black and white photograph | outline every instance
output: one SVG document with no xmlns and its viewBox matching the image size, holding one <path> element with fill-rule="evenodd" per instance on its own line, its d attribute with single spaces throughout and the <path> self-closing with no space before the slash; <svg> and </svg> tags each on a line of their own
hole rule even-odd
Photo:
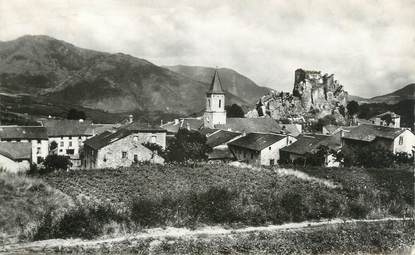
<svg viewBox="0 0 415 255">
<path fill-rule="evenodd" d="M 0 254 L 26 255 L 31 254 L 144 254 L 234 254 L 415 255 L 415 0 L 407 0 L 21 0 L 0 0 Z"/>
</svg>

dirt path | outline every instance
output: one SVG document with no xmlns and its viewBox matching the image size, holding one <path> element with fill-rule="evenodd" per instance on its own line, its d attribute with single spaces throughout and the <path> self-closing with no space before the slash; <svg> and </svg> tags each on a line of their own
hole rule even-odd
<svg viewBox="0 0 415 255">
<path fill-rule="evenodd" d="M 255 227 L 248 227 L 237 229 L 226 229 L 220 226 L 206 227 L 194 230 L 183 228 L 177 228 L 169 227 L 164 229 L 160 228 L 156 228 L 148 229 L 136 234 L 131 234 L 117 237 L 92 240 L 70 239 L 54 239 L 18 244 L 7 245 L 0 247 L 0 253 L 8 253 L 17 254 L 29 251 L 35 251 L 50 250 L 55 248 L 59 250 L 63 247 L 72 247 L 76 246 L 89 247 L 93 247 L 115 243 L 120 243 L 133 240 L 153 238 L 153 239 L 164 238 L 194 238 L 200 236 L 212 236 L 252 232 L 277 231 L 281 231 L 319 227 L 327 225 L 342 224 L 350 224 L 362 222 L 368 222 L 403 221 L 403 218 L 382 218 L 384 219 L 362 220 L 343 220 L 339 219 L 317 222 L 310 222 L 290 223 L 279 225 L 274 225 Z"/>
</svg>

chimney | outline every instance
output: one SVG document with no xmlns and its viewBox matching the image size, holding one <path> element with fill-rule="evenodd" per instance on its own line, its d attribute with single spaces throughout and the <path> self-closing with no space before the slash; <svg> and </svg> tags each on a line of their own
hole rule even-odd
<svg viewBox="0 0 415 255">
<path fill-rule="evenodd" d="M 188 122 L 186 124 L 186 129 L 190 131 L 190 126 Z"/>
<path fill-rule="evenodd" d="M 132 123 L 133 121 L 133 116 L 131 113 L 129 116 L 129 123 Z"/>
<path fill-rule="evenodd" d="M 164 125 L 163 124 L 163 120 L 161 118 L 160 122 L 160 126 Z"/>
<path fill-rule="evenodd" d="M 82 123 L 85 121 L 83 119 L 79 119 L 79 122 Z"/>
</svg>

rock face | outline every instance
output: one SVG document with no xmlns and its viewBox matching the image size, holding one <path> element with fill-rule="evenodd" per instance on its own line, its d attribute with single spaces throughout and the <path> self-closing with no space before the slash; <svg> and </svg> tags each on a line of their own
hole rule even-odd
<svg viewBox="0 0 415 255">
<path fill-rule="evenodd" d="M 300 69 L 295 70 L 295 80 L 292 94 L 284 92 L 271 92 L 258 100 L 256 109 L 247 114 L 248 117 L 263 116 L 268 116 L 275 119 L 281 119 L 290 118 L 292 119 L 305 117 L 310 118 L 320 118 L 330 114 L 339 115 L 339 107 L 346 107 L 348 94 L 334 77 L 333 73 L 330 75 L 326 74 L 322 75 L 320 71 L 311 71 Z"/>
</svg>

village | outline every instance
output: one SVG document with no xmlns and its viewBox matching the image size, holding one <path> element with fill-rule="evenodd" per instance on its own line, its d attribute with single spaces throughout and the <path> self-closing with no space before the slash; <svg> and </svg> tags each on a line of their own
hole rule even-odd
<svg viewBox="0 0 415 255">
<path fill-rule="evenodd" d="M 175 119 L 160 125 L 135 121 L 133 115 L 122 122 L 113 124 L 97 124 L 85 119 L 74 120 L 60 119 L 51 117 L 39 119 L 39 126 L 0 126 L 0 167 L 3 171 L 15 173 L 28 171 L 33 166 L 41 166 L 49 154 L 65 157 L 70 161 L 68 168 L 75 170 L 128 167 L 141 162 L 153 164 L 164 164 L 167 160 L 148 144 L 153 144 L 165 150 L 180 130 L 196 132 L 206 138 L 206 143 L 211 149 L 206 156 L 207 161 L 211 163 L 226 162 L 237 162 L 253 166 L 276 166 L 283 164 L 299 162 L 305 165 L 308 157 L 325 148 L 323 167 L 340 167 L 345 163 L 336 155 L 344 149 L 364 148 L 385 150 L 395 154 L 404 154 L 410 157 L 415 153 L 415 136 L 411 129 L 400 127 L 400 116 L 393 112 L 386 112 L 364 120 L 352 115 L 349 125 L 323 125 L 319 131 L 310 131 L 304 121 L 298 121 L 299 117 L 291 119 L 290 123 L 283 123 L 270 114 L 263 114 L 270 111 L 261 101 L 255 117 L 227 117 L 225 92 L 217 70 L 213 73 L 210 87 L 206 94 L 206 104 L 203 116 Z M 304 93 L 308 83 L 316 85 L 318 89 L 311 91 L 310 101 L 302 102 L 304 109 L 308 110 L 318 97 L 324 97 L 328 103 L 336 94 L 341 94 L 342 103 L 346 104 L 347 100 L 340 91 L 341 87 L 331 76 L 322 76 L 320 72 L 298 69 L 295 74 L 295 87 L 304 87 L 296 90 Z M 321 105 L 322 109 L 331 111 L 330 106 Z M 280 100 L 287 100 L 285 95 Z"/>
</svg>

